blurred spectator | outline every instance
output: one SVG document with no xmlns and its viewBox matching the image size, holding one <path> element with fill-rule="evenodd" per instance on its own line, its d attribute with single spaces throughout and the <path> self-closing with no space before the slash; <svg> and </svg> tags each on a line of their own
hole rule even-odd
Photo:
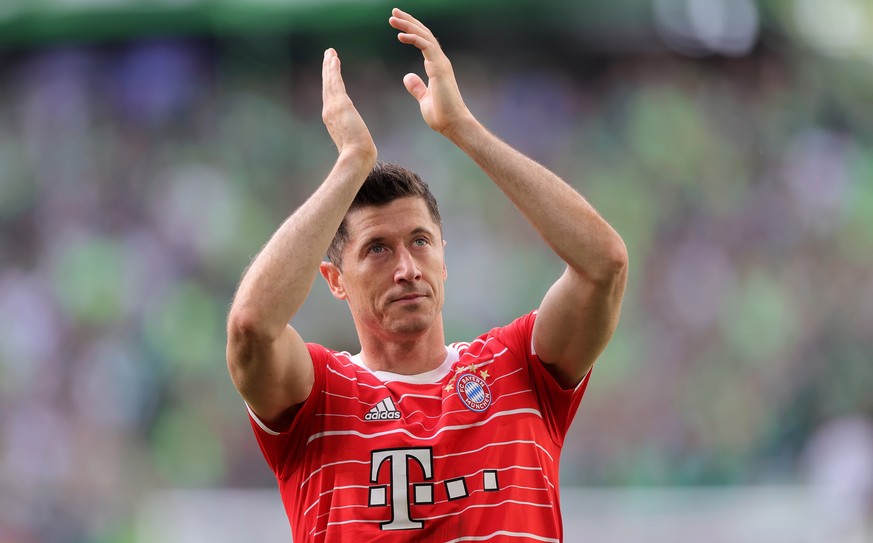
<svg viewBox="0 0 873 543">
<path fill-rule="evenodd" d="M 833 532 L 841 542 L 862 542 L 873 526 L 873 421 L 860 415 L 848 415 L 830 420 L 815 429 L 803 451 L 803 464 L 805 476 L 819 499 L 822 516 L 834 525 Z"/>
</svg>

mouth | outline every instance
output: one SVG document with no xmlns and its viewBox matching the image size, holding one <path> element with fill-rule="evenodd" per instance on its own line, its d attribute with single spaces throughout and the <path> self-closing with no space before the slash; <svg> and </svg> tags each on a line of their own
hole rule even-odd
<svg viewBox="0 0 873 543">
<path fill-rule="evenodd" d="M 417 293 L 411 293 L 393 299 L 391 303 L 407 303 L 416 301 L 427 297 L 423 294 Z"/>
</svg>

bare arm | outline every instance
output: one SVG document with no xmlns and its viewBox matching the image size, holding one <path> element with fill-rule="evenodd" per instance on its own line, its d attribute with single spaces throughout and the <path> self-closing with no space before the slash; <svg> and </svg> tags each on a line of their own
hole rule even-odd
<svg viewBox="0 0 873 543">
<path fill-rule="evenodd" d="M 276 430 L 289 424 L 297 406 L 309 396 L 314 380 L 312 361 L 303 339 L 288 323 L 303 304 L 310 291 L 323 256 L 352 201 L 376 160 L 376 148 L 366 126 L 346 93 L 340 70 L 340 60 L 330 48 L 325 54 L 323 66 L 323 120 L 340 154 L 331 172 L 314 194 L 283 223 L 254 260 L 238 287 L 228 318 L 227 364 L 234 384 L 248 404 L 263 421 Z"/>
<path fill-rule="evenodd" d="M 573 386 L 584 376 L 610 339 L 617 324 L 627 273 L 627 253 L 622 239 L 580 194 L 553 173 L 515 150 L 492 134 L 475 119 L 462 100 L 451 64 L 430 30 L 410 15 L 395 9 L 389 23 L 400 32 L 397 37 L 401 42 L 413 45 L 422 51 L 428 84 L 415 74 L 407 74 L 404 78 L 405 87 L 420 104 L 422 115 L 429 126 L 446 137 L 469 155 L 510 199 L 546 242 L 567 265 L 566 271 L 550 289 L 542 302 L 534 331 L 534 345 L 539 355 L 563 386 Z"/>
</svg>

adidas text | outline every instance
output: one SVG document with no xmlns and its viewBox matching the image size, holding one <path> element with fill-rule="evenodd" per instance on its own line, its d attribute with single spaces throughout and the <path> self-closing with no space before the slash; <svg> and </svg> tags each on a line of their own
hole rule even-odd
<svg viewBox="0 0 873 543">
<path fill-rule="evenodd" d="M 399 420 L 402 416 L 389 396 L 372 407 L 365 415 L 365 420 L 370 421 Z"/>
<path fill-rule="evenodd" d="M 373 412 L 369 412 L 364 416 L 365 420 L 398 420 L 402 417 L 398 411 L 383 411 L 375 413 Z"/>
</svg>

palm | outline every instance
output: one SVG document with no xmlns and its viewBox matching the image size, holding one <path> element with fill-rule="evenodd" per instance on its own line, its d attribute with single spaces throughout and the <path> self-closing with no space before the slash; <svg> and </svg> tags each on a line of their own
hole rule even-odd
<svg viewBox="0 0 873 543">
<path fill-rule="evenodd" d="M 333 48 L 325 52 L 325 58 L 323 66 L 323 106 L 322 117 L 329 134 L 340 152 L 351 149 L 370 151 L 375 150 L 375 145 L 365 123 L 346 92 L 340 71 L 340 62 Z"/>
<path fill-rule="evenodd" d="M 419 101 L 419 103 L 422 116 L 427 124 L 432 128 L 436 130 L 441 125 L 442 117 L 435 106 L 432 91 L 429 89 Z"/>
<path fill-rule="evenodd" d="M 411 44 L 420 49 L 424 57 L 424 66 L 429 81 L 426 85 L 417 74 L 407 74 L 404 78 L 404 85 L 413 97 L 419 102 L 422 115 L 427 124 L 436 131 L 443 133 L 450 131 L 457 122 L 469 114 L 458 89 L 451 63 L 444 53 L 430 30 L 410 15 L 395 9 L 389 23 L 402 32 L 397 36 L 401 42 Z"/>
</svg>

